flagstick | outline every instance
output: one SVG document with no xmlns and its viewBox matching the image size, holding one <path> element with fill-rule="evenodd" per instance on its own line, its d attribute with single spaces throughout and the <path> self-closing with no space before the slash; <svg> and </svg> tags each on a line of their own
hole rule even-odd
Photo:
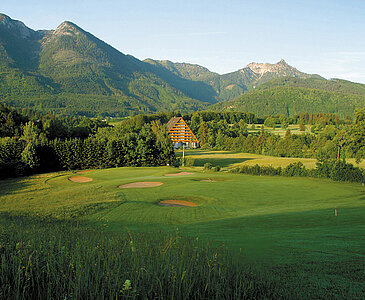
<svg viewBox="0 0 365 300">
<path fill-rule="evenodd" d="M 185 145 L 183 142 L 183 158 L 182 165 L 184 168 L 185 154 Z"/>
</svg>

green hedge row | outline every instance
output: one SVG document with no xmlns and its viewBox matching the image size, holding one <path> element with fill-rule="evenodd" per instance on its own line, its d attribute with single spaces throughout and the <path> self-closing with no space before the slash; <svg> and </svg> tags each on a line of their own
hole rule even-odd
<svg viewBox="0 0 365 300">
<path fill-rule="evenodd" d="M 257 165 L 253 166 L 242 166 L 234 169 L 230 172 L 254 175 L 283 176 L 291 177 L 296 176 L 303 177 L 307 177 L 328 178 L 337 181 L 360 182 L 365 182 L 365 170 L 355 167 L 344 160 L 326 160 L 322 161 L 318 161 L 316 169 L 310 170 L 308 169 L 300 162 L 293 163 L 284 168 L 279 167 L 275 168 L 271 166 L 261 166 Z"/>
</svg>

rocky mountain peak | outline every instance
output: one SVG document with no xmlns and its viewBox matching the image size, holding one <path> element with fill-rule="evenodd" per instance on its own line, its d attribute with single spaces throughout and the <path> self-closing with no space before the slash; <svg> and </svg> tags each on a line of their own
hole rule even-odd
<svg viewBox="0 0 365 300">
<path fill-rule="evenodd" d="M 292 70 L 296 69 L 287 64 L 287 62 L 283 59 L 281 59 L 278 63 L 274 64 L 266 63 L 255 63 L 255 62 L 248 64 L 246 68 L 248 68 L 255 73 L 259 74 L 261 76 L 266 73 L 268 72 L 273 73 L 279 73 L 286 70 Z"/>
<path fill-rule="evenodd" d="M 36 32 L 27 27 L 23 22 L 16 20 L 11 19 L 11 18 L 4 14 L 0 14 L 0 25 L 5 28 L 5 29 L 14 33 L 14 34 L 23 38 L 29 38 L 33 37 L 36 33 Z"/>
<path fill-rule="evenodd" d="M 0 23 L 10 22 L 8 21 L 12 19 L 11 18 L 4 14 L 0 13 Z"/>
<path fill-rule="evenodd" d="M 69 35 L 74 36 L 79 35 L 82 31 L 78 26 L 73 23 L 69 21 L 63 21 L 65 22 L 61 23 L 53 33 L 55 35 Z"/>
<path fill-rule="evenodd" d="M 282 59 L 276 64 L 279 64 L 289 66 L 285 60 L 283 59 Z"/>
</svg>

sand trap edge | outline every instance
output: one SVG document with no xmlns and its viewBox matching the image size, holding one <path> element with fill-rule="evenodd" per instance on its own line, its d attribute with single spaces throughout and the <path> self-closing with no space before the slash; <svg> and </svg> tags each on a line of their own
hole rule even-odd
<svg viewBox="0 0 365 300">
<path fill-rule="evenodd" d="M 160 206 L 175 207 L 196 207 L 197 205 L 196 203 L 188 201 L 178 200 L 163 200 L 156 203 Z"/>
<path fill-rule="evenodd" d="M 176 173 L 164 174 L 164 176 L 184 176 L 189 175 L 193 175 L 196 173 L 186 172 L 178 172 L 180 173 Z"/>
<path fill-rule="evenodd" d="M 93 179 L 88 177 L 80 176 L 71 176 L 73 177 L 69 177 L 68 180 L 72 182 L 79 183 L 84 183 L 93 181 Z"/>
<path fill-rule="evenodd" d="M 163 183 L 161 182 L 132 182 L 134 183 L 122 184 L 124 185 L 119 185 L 118 188 L 148 188 L 155 187 L 163 185 Z"/>
<path fill-rule="evenodd" d="M 90 172 L 95 171 L 95 169 L 91 169 L 89 170 L 85 170 L 77 171 L 76 174 L 82 174 Z"/>
</svg>

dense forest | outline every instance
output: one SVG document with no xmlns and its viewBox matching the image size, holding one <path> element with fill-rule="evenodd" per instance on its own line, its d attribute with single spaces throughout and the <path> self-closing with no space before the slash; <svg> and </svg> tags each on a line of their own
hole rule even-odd
<svg viewBox="0 0 365 300">
<path fill-rule="evenodd" d="M 33 173 L 63 170 L 131 166 L 153 166 L 171 164 L 175 164 L 175 154 L 169 138 L 166 126 L 162 126 L 159 120 L 150 123 L 140 122 L 136 119 L 126 120 L 121 126 L 111 127 L 104 121 L 85 118 L 64 118 L 47 115 L 41 117 L 36 114 L 23 115 L 12 109 L 0 104 L 0 178 L 25 175 Z"/>
<path fill-rule="evenodd" d="M 63 117 L 52 115 L 44 115 L 29 110 L 17 111 L 0 103 L 0 168 L 2 177 L 14 176 L 47 171 L 128 166 L 176 165 L 175 154 L 165 125 L 173 115 L 181 115 L 179 112 L 161 113 L 149 115 L 140 115 L 125 119 L 114 126 L 108 124 L 106 120 L 94 119 L 83 117 Z M 283 157 L 316 158 L 324 165 L 331 165 L 339 159 L 356 158 L 357 162 L 365 157 L 365 109 L 357 111 L 353 119 L 349 117 L 342 119 L 336 114 L 327 114 L 306 113 L 288 117 L 283 115 L 258 118 L 254 113 L 230 112 L 212 112 L 204 111 L 182 115 L 184 119 L 196 135 L 203 149 L 237 151 Z M 306 126 L 311 128 L 310 133 L 292 134 L 288 127 L 292 124 L 299 124 L 299 128 L 304 131 Z M 277 127 L 286 130 L 285 136 L 274 134 Z M 271 133 L 264 129 L 269 127 L 274 129 Z"/>
<path fill-rule="evenodd" d="M 338 148 L 341 147 L 341 158 L 347 158 L 354 157 L 360 159 L 364 156 L 364 152 L 362 138 L 365 137 L 365 122 L 363 121 L 365 114 L 365 110 L 357 110 L 354 121 L 349 117 L 344 120 L 333 114 L 316 114 L 306 113 L 293 116 L 289 118 L 284 115 L 276 116 L 270 116 L 263 118 L 257 118 L 253 113 L 221 112 L 198 112 L 182 116 L 196 134 L 202 148 L 217 150 L 225 150 L 245 152 L 261 154 L 284 157 L 309 157 L 314 158 L 322 156 L 332 159 L 338 158 Z M 267 127 L 276 128 L 276 126 L 286 129 L 289 124 L 309 125 L 311 129 L 311 134 L 292 134 L 288 128 L 284 137 L 281 137 L 277 134 L 268 132 L 263 128 Z M 252 133 L 252 127 L 259 127 L 259 129 Z"/>
<path fill-rule="evenodd" d="M 249 111 L 259 115 L 278 115 L 282 114 L 286 116 L 293 116 L 297 114 L 308 112 L 309 113 L 332 113 L 337 114 L 342 117 L 351 116 L 354 112 L 356 108 L 360 108 L 364 106 L 365 94 L 352 94 L 335 91 L 328 91 L 311 88 L 287 86 L 279 87 L 276 86 L 268 89 L 260 89 L 250 93 L 241 96 L 231 101 L 217 103 L 209 107 L 214 111 Z"/>
</svg>

